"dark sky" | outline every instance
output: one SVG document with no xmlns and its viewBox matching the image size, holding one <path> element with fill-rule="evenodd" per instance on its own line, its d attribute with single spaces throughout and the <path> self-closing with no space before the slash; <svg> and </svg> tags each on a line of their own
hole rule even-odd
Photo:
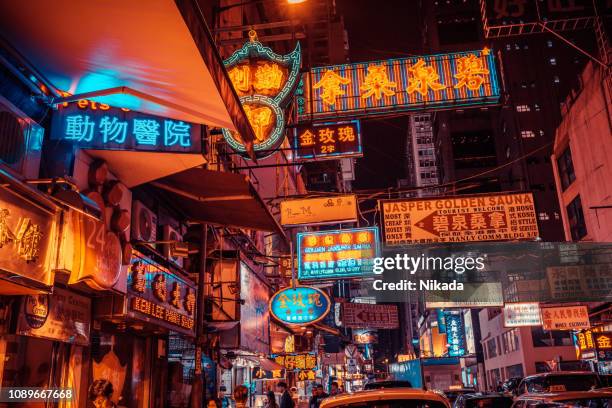
<svg viewBox="0 0 612 408">
<path fill-rule="evenodd" d="M 420 29 L 414 0 L 337 0 L 337 12 L 345 17 L 345 25 L 349 39 L 349 53 L 351 62 L 367 61 L 402 57 L 419 52 L 421 41 Z M 394 187 L 397 179 L 406 177 L 405 152 L 406 148 L 407 116 L 390 119 L 362 119 L 362 126 L 364 157 L 356 160 L 356 179 L 354 183 L 354 189 L 366 189 Z"/>
</svg>

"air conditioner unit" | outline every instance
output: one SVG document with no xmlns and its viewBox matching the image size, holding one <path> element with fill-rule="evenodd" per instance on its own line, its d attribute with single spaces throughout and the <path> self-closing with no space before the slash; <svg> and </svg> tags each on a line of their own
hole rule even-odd
<svg viewBox="0 0 612 408">
<path fill-rule="evenodd" d="M 26 178 L 34 179 L 38 177 L 44 129 L 24 114 L 0 102 L 0 145 L 0 160 Z"/>
<path fill-rule="evenodd" d="M 163 225 L 163 241 L 182 241 L 182 235 L 180 231 L 173 227 L 169 225 Z M 183 266 L 183 258 L 179 256 L 172 256 L 172 250 L 173 244 L 169 243 L 165 243 L 163 246 L 163 253 L 165 257 L 177 265 L 182 268 Z"/>
<path fill-rule="evenodd" d="M 132 205 L 131 224 L 131 236 L 132 240 L 148 242 L 152 242 L 157 241 L 157 217 L 155 213 L 138 200 L 134 200 Z"/>
</svg>

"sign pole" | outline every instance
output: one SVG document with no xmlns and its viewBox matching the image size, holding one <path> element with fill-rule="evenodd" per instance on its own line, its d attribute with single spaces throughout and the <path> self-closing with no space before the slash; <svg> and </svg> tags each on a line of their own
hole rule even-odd
<svg viewBox="0 0 612 408">
<path fill-rule="evenodd" d="M 294 257 L 293 242 L 294 241 L 290 240 L 290 256 L 291 274 L 292 278 L 291 279 L 291 287 L 294 288 L 296 287 L 296 279 L 295 262 Z"/>
</svg>

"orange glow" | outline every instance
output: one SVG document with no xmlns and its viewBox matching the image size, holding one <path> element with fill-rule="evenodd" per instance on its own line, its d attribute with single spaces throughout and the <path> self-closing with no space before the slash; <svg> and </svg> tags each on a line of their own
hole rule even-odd
<svg viewBox="0 0 612 408">
<path fill-rule="evenodd" d="M 283 73 L 277 64 L 273 63 L 265 63 L 258 67 L 255 73 L 254 87 L 257 92 L 268 91 L 278 91 L 283 83 Z"/>
<path fill-rule="evenodd" d="M 440 78 L 439 74 L 435 70 L 432 66 L 426 66 L 424 59 L 420 59 L 408 69 L 411 75 L 409 78 L 409 83 L 406 91 L 409 93 L 417 92 L 424 96 L 428 94 L 429 87 L 430 88 L 435 91 L 444 89 L 446 86 L 438 82 Z"/>
<path fill-rule="evenodd" d="M 263 142 L 266 138 L 269 132 L 269 129 L 272 125 L 272 111 L 269 107 L 265 106 L 255 108 L 251 105 L 245 104 L 243 106 L 247 117 L 254 131 L 256 138 L 259 143 Z"/>
<path fill-rule="evenodd" d="M 350 80 L 339 75 L 335 72 L 331 70 L 327 70 L 323 76 L 320 81 L 313 85 L 313 89 L 317 89 L 322 88 L 321 98 L 323 102 L 329 105 L 334 105 L 338 96 L 346 95 L 340 86 L 350 84 Z"/>
<path fill-rule="evenodd" d="M 363 93 L 360 98 L 366 99 L 373 95 L 376 100 L 382 99 L 383 94 L 386 96 L 391 96 L 395 95 L 395 89 L 397 86 L 396 82 L 393 82 L 388 79 L 387 71 L 385 66 L 368 66 L 368 72 L 363 83 L 360 88 Z"/>
<path fill-rule="evenodd" d="M 460 81 L 453 87 L 458 89 L 464 86 L 473 91 L 477 90 L 485 83 L 485 79 L 484 75 L 489 75 L 489 70 L 485 68 L 483 60 L 472 54 L 470 54 L 457 60 L 457 73 L 453 76 Z"/>
</svg>

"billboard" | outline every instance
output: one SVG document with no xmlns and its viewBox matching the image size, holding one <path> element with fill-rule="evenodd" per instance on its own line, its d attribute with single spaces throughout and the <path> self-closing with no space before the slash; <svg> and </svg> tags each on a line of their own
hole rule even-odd
<svg viewBox="0 0 612 408">
<path fill-rule="evenodd" d="M 300 286 L 293 288 L 284 288 L 275 293 L 270 300 L 269 305 L 269 310 L 274 318 L 283 323 L 293 325 L 300 325 L 313 324 L 325 318 L 329 312 L 331 307 L 331 302 L 326 293 L 317 288 L 305 286 Z"/>
<path fill-rule="evenodd" d="M 465 333 L 461 314 L 453 312 L 444 312 L 445 314 L 447 342 L 448 344 L 448 357 L 459 357 L 466 354 Z"/>
<path fill-rule="evenodd" d="M 399 327 L 398 310 L 397 305 L 387 305 L 360 303 L 342 303 L 342 322 L 343 326 L 351 328 L 387 329 L 394 329 Z"/>
<path fill-rule="evenodd" d="M 374 227 L 314 232 L 297 233 L 298 276 L 298 280 L 325 280 L 352 277 L 359 277 L 373 274 L 373 264 L 374 258 L 380 256 L 378 228 Z"/>
<path fill-rule="evenodd" d="M 355 195 L 344 195 L 340 196 L 333 196 L 291 200 L 285 200 L 280 203 L 281 217 L 281 225 L 305 225 L 346 222 L 356 222 L 358 217 L 357 210 L 357 199 Z"/>
<path fill-rule="evenodd" d="M 422 56 L 312 68 L 304 77 L 304 94 L 297 99 L 299 121 L 319 120 L 328 118 L 351 117 L 361 117 L 413 110 L 491 104 L 498 102 L 500 94 L 494 55 L 487 47 L 481 50 Z"/>
<path fill-rule="evenodd" d="M 455 196 L 425 199 L 409 199 L 379 200 L 379 206 L 382 216 L 384 242 L 388 245 L 401 245 L 417 243 L 488 241 L 513 240 L 524 240 L 533 239 L 539 236 L 533 196 L 531 193 L 508 193 L 506 194 L 496 194 Z"/>
<path fill-rule="evenodd" d="M 542 321 L 539 303 L 535 302 L 530 303 L 526 302 L 524 303 L 506 303 L 503 308 L 504 322 L 504 327 L 514 327 L 537 326 L 542 326 Z"/>
<path fill-rule="evenodd" d="M 587 306 L 562 306 L 560 307 L 542 307 L 541 311 L 543 326 L 543 330 L 580 330 L 590 328 L 590 323 Z"/>
<path fill-rule="evenodd" d="M 361 141 L 361 129 L 359 120 L 352 120 L 352 121 L 298 125 L 294 130 L 294 140 L 295 158 L 299 160 L 332 160 L 347 157 L 363 156 Z"/>
</svg>

